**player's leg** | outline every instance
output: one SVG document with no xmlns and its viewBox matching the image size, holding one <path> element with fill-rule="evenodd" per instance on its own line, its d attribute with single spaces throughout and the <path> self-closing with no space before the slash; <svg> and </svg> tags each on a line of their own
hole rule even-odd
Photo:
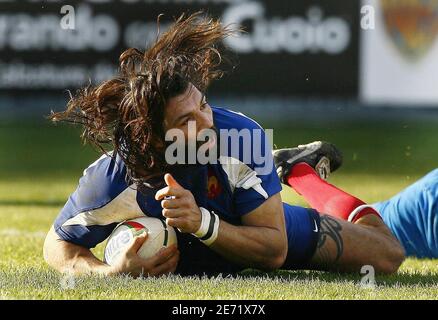
<svg viewBox="0 0 438 320">
<path fill-rule="evenodd" d="M 355 223 L 348 222 L 329 215 L 321 215 L 319 237 L 316 251 L 310 262 L 312 268 L 324 270 L 332 270 L 350 272 L 359 272 L 363 266 L 368 265 L 372 266 L 377 273 L 381 273 L 390 274 L 396 272 L 404 259 L 404 251 L 400 244 L 385 225 L 380 218 L 374 215 L 366 215 Z"/>
<path fill-rule="evenodd" d="M 385 223 L 401 243 L 406 251 L 406 255 L 422 258 L 438 258 L 438 239 L 436 235 L 438 234 L 438 170 L 437 168 L 399 193 L 388 200 L 374 204 L 373 206 L 381 215 Z"/>
<path fill-rule="evenodd" d="M 292 149 L 284 149 L 279 152 L 274 151 L 274 159 L 277 166 L 279 175 L 283 182 L 291 186 L 308 201 L 311 206 L 319 212 L 324 213 L 320 220 L 320 231 L 316 251 L 311 261 L 312 266 L 324 269 L 333 269 L 345 271 L 359 270 L 365 264 L 373 265 L 377 271 L 388 273 L 392 272 L 398 268 L 404 257 L 404 252 L 397 239 L 393 236 L 376 211 L 357 198 L 324 181 L 321 177 L 321 172 L 315 171 L 317 165 L 321 163 L 323 158 L 328 168 L 338 168 L 342 161 L 340 154 L 334 146 L 326 143 L 318 142 L 316 146 L 312 144 Z M 335 166 L 332 162 L 337 162 Z"/>
<path fill-rule="evenodd" d="M 343 160 L 343 156 L 341 152 L 334 144 L 323 141 L 316 141 L 311 143 L 292 148 L 278 149 L 272 151 L 275 166 L 281 182 L 287 184 L 286 178 L 292 167 L 296 164 L 302 162 L 308 163 L 318 174 L 321 178 L 327 180 L 330 173 L 336 171 L 342 164 Z"/>
<path fill-rule="evenodd" d="M 296 164 L 291 168 L 286 177 L 286 183 L 294 189 L 298 193 L 303 196 L 310 206 L 318 211 L 338 218 L 342 220 L 346 220 L 352 222 L 356 222 L 362 217 L 371 214 L 380 217 L 378 212 L 361 200 L 353 196 L 322 179 L 310 165 L 304 162 Z"/>
<path fill-rule="evenodd" d="M 284 204 L 284 208 L 289 249 L 283 269 L 307 269 L 330 270 L 349 272 L 359 272 L 364 265 L 372 265 L 378 273 L 392 273 L 396 271 L 404 258 L 403 251 L 398 242 L 381 222 L 380 218 L 373 216 L 367 216 L 362 218 L 354 224 L 328 215 L 321 215 L 315 210 Z"/>
<path fill-rule="evenodd" d="M 391 273 L 398 269 L 404 257 L 404 252 L 400 244 L 374 209 L 355 197 L 343 191 L 321 179 L 314 170 L 307 163 L 298 163 L 291 170 L 286 181 L 305 198 L 313 208 L 322 214 L 320 235 L 316 252 L 312 260 L 312 265 L 325 269 L 334 269 L 344 271 L 358 271 L 364 265 L 372 265 L 377 272 Z"/>
<path fill-rule="evenodd" d="M 319 211 L 347 220 L 353 221 L 357 220 L 362 216 L 371 213 L 378 215 L 373 209 L 366 206 L 363 201 L 346 193 L 325 181 L 330 173 L 338 169 L 342 164 L 343 157 L 341 151 L 334 145 L 330 143 L 322 141 L 318 141 L 292 148 L 273 150 L 274 163 L 277 169 L 277 174 L 282 182 L 292 187 L 297 192 L 304 197 L 311 207 Z"/>
</svg>

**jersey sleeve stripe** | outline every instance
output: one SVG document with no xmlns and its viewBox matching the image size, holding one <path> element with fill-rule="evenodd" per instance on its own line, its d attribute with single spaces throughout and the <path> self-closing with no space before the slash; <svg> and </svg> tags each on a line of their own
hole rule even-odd
<svg viewBox="0 0 438 320">
<path fill-rule="evenodd" d="M 86 226 L 99 225 L 107 225 L 138 217 L 144 215 L 136 200 L 137 191 L 132 184 L 122 192 L 115 198 L 102 207 L 92 210 L 82 212 L 73 217 L 62 224 L 62 227 L 76 225 Z"/>
</svg>

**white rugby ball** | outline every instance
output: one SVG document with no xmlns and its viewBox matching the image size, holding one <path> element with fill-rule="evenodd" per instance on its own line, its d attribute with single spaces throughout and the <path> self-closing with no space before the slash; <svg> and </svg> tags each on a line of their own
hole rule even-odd
<svg viewBox="0 0 438 320">
<path fill-rule="evenodd" d="M 110 265 L 113 265 L 117 260 L 120 254 L 124 252 L 128 246 L 132 243 L 133 238 L 139 235 L 144 231 L 148 232 L 148 237 L 142 246 L 138 251 L 138 254 L 141 258 L 146 259 L 151 257 L 157 253 L 162 247 L 167 247 L 177 243 L 177 239 L 175 231 L 173 227 L 169 226 L 163 221 L 157 218 L 149 217 L 141 217 L 130 220 L 124 221 L 116 227 L 108 239 L 104 253 L 104 261 Z"/>
</svg>

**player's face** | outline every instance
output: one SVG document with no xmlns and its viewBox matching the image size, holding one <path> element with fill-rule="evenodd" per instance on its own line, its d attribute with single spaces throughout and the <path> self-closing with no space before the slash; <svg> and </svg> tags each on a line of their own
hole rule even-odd
<svg viewBox="0 0 438 320">
<path fill-rule="evenodd" d="M 202 129 L 209 129 L 214 127 L 212 110 L 206 100 L 206 97 L 194 86 L 190 84 L 186 92 L 169 100 L 165 112 L 165 116 L 164 127 L 165 131 L 176 128 L 183 131 L 187 141 L 189 136 L 188 132 L 189 128 L 189 122 L 193 121 L 196 125 L 196 136 Z"/>
</svg>

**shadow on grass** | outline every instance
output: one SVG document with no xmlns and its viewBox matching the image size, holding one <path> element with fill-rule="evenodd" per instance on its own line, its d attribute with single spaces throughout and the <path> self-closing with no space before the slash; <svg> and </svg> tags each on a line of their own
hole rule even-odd
<svg viewBox="0 0 438 320">
<path fill-rule="evenodd" d="M 306 281 L 310 280 L 338 284 L 341 282 L 351 281 L 359 284 L 363 276 L 355 274 L 317 271 L 293 270 L 281 270 L 268 273 L 261 271 L 250 269 L 246 269 L 237 275 L 243 278 L 248 278 L 261 277 L 273 280 L 288 281 Z M 376 275 L 376 285 L 390 287 L 426 285 L 427 286 L 434 285 L 438 285 L 438 278 L 436 273 L 430 272 L 419 274 L 408 274 L 400 273 L 392 275 Z"/>
</svg>

